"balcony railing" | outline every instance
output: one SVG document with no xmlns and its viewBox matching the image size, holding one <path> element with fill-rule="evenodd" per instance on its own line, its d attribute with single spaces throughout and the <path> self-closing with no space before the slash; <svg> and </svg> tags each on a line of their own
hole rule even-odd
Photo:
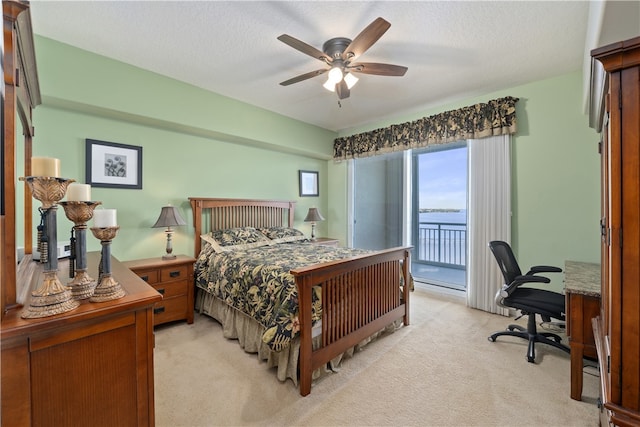
<svg viewBox="0 0 640 427">
<path fill-rule="evenodd" d="M 417 250 L 415 262 L 420 262 L 453 268 L 466 269 L 466 245 L 467 229 L 465 223 L 420 222 L 419 222 Z"/>
</svg>

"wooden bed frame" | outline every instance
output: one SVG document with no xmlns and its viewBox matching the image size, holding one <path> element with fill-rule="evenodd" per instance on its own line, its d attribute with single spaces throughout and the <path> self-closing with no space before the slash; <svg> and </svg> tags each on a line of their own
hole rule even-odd
<svg viewBox="0 0 640 427">
<path fill-rule="evenodd" d="M 292 270 L 299 293 L 300 345 L 299 372 L 300 395 L 306 396 L 310 393 L 313 370 L 324 366 L 334 358 L 395 321 L 400 320 L 409 326 L 409 286 L 403 286 L 409 283 L 410 248 L 394 248 L 369 254 Z M 264 227 L 284 226 L 293 227 L 295 202 L 264 200 L 204 198 L 189 197 L 194 216 L 195 238 L 194 256 L 198 257 L 201 247 L 201 235 L 214 230 L 243 226 Z M 312 344 L 312 289 L 315 285 L 322 288 L 322 312 L 321 345 L 314 350 Z"/>
</svg>

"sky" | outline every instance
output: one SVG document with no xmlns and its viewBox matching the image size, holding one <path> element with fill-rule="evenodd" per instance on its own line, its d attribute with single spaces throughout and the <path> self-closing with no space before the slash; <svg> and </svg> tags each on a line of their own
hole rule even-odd
<svg viewBox="0 0 640 427">
<path fill-rule="evenodd" d="M 466 209 L 467 202 L 466 198 L 467 172 L 467 151 L 465 147 L 420 154 L 419 159 L 419 208 L 442 208 Z"/>
</svg>

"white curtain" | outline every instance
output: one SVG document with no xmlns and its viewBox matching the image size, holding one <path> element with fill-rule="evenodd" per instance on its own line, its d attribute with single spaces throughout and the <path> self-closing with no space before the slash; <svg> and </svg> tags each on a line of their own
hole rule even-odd
<svg viewBox="0 0 640 427">
<path fill-rule="evenodd" d="M 501 135 L 468 141 L 468 159 L 469 163 L 468 184 L 468 222 L 467 251 L 468 255 L 467 272 L 467 306 L 508 316 L 508 310 L 498 306 L 495 302 L 495 296 L 504 281 L 498 266 L 488 246 L 489 241 L 500 240 L 511 242 L 511 186 L 510 135 Z"/>
</svg>

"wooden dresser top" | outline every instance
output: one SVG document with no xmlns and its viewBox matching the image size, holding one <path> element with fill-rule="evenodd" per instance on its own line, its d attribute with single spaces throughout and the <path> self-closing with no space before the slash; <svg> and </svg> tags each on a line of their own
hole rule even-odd
<svg viewBox="0 0 640 427">
<path fill-rule="evenodd" d="M 0 340 L 21 335 L 44 331 L 54 328 L 60 328 L 81 321 L 88 321 L 113 314 L 138 310 L 146 306 L 150 306 L 162 299 L 161 295 L 154 289 L 141 279 L 122 263 L 113 257 L 111 263 L 112 277 L 121 284 L 127 294 L 123 297 L 116 300 L 98 303 L 82 300 L 78 308 L 68 312 L 48 317 L 33 319 L 22 319 L 20 315 L 23 308 L 14 308 L 7 311 L 0 326 Z M 97 278 L 100 252 L 92 252 L 87 254 L 87 270 L 91 277 Z M 23 278 L 30 281 L 32 289 L 36 289 L 42 281 L 42 274 L 43 266 L 39 265 L 34 269 L 32 278 Z M 60 260 L 58 272 L 58 278 L 63 284 L 71 281 L 67 276 L 68 261 Z"/>
</svg>

